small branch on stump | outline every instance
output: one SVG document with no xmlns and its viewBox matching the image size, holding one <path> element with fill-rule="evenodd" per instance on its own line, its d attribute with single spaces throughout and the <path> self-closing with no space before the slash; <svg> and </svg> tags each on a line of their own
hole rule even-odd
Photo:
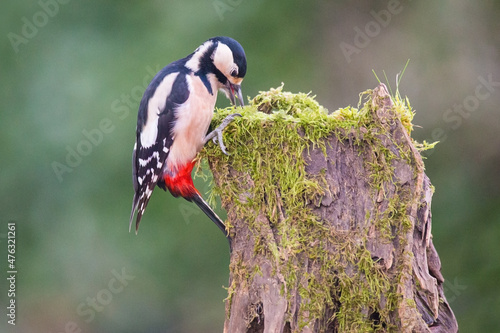
<svg viewBox="0 0 500 333">
<path fill-rule="evenodd" d="M 382 83 L 375 89 L 364 94 L 368 96 L 361 110 L 345 108 L 328 115 L 309 95 L 284 93 L 280 88 L 261 93 L 225 133 L 225 140 L 231 155 L 227 157 L 209 146 L 204 153 L 209 161 L 216 185 L 214 193 L 219 195 L 228 214 L 227 225 L 233 238 L 230 267 L 230 275 L 224 332 L 457 332 L 457 322 L 443 292 L 443 279 L 439 257 L 432 243 L 430 206 L 433 188 L 424 172 L 422 159 L 410 136 L 412 112 L 398 97 L 396 106 Z"/>
</svg>

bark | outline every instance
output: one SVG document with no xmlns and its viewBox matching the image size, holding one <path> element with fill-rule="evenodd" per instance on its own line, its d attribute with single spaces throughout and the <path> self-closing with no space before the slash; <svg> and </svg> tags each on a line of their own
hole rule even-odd
<svg viewBox="0 0 500 333">
<path fill-rule="evenodd" d="M 431 202 L 433 188 L 425 173 L 421 156 L 396 112 L 386 87 L 382 84 L 373 91 L 369 104 L 373 121 L 370 126 L 338 130 L 321 139 L 321 143 L 312 143 L 302 153 L 307 179 L 317 180 L 322 188 L 321 195 L 303 193 L 303 210 L 314 216 L 312 222 L 299 216 L 290 218 L 289 201 L 285 190 L 276 185 L 273 198 L 266 197 L 252 212 L 241 210 L 240 203 L 249 199 L 222 197 L 223 206 L 228 212 L 228 225 L 232 236 L 229 286 L 224 332 L 458 332 L 457 322 L 443 292 L 443 280 L 439 257 L 432 242 L 431 227 Z M 238 171 L 228 161 L 224 168 L 212 169 L 216 185 L 223 186 L 233 185 L 250 193 L 256 181 L 249 173 Z M 283 154 L 287 153 L 287 143 L 283 143 Z M 249 148 L 257 138 L 248 142 Z"/>
</svg>

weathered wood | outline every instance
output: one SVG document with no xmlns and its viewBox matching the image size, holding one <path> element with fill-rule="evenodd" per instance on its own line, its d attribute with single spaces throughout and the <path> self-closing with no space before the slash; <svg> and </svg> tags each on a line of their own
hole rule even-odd
<svg viewBox="0 0 500 333">
<path fill-rule="evenodd" d="M 298 204 L 288 199 L 288 190 L 276 184 L 273 198 L 268 194 L 250 210 L 241 208 L 242 204 L 252 200 L 253 186 L 260 183 L 247 172 L 233 167 L 231 159 L 216 163 L 210 160 L 215 181 L 219 187 L 235 186 L 242 190 L 237 198 L 222 195 L 223 206 L 228 212 L 228 226 L 233 239 L 231 253 L 229 294 L 226 304 L 225 332 L 392 332 L 454 332 L 458 330 L 456 319 L 444 296 L 440 260 L 432 242 L 431 229 L 431 200 L 433 189 L 425 173 L 421 157 L 402 123 L 385 86 L 381 85 L 374 90 L 368 103 L 372 122 L 356 128 L 338 129 L 302 151 L 306 179 L 316 180 L 322 191 L 302 194 L 303 208 L 297 210 L 289 206 Z M 266 161 L 259 161 L 263 173 L 284 171 L 270 169 Z M 315 217 L 310 219 L 299 214 L 290 218 L 290 213 L 302 210 Z M 258 137 L 249 135 L 246 145 L 251 149 Z M 289 142 L 283 142 L 283 154 L 287 154 Z"/>
</svg>

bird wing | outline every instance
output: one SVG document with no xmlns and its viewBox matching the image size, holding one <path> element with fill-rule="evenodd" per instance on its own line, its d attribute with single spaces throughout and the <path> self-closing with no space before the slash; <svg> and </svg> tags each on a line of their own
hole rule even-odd
<svg viewBox="0 0 500 333">
<path fill-rule="evenodd" d="M 148 203 L 154 188 L 156 184 L 165 190 L 165 186 L 162 177 L 164 165 L 168 156 L 170 148 L 173 142 L 172 131 L 175 121 L 175 110 L 187 101 L 189 94 L 188 84 L 186 79 L 187 71 L 181 62 L 177 61 L 167 66 L 156 75 L 146 90 L 139 106 L 138 120 L 136 132 L 136 141 L 133 153 L 133 175 L 134 195 L 129 226 L 130 230 L 135 212 L 137 211 L 136 226 L 136 232 L 145 209 Z"/>
</svg>

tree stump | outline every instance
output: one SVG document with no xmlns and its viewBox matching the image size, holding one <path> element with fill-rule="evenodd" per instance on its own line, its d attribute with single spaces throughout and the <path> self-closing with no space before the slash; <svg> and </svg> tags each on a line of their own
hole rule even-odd
<svg viewBox="0 0 500 333">
<path fill-rule="evenodd" d="M 282 87 L 261 93 L 242 112 L 243 116 L 226 129 L 224 137 L 230 156 L 225 156 L 213 145 L 206 148 L 203 155 L 207 158 L 216 183 L 211 194 L 219 195 L 223 206 L 228 212 L 227 227 L 232 237 L 229 282 L 224 333 L 252 332 L 457 332 L 459 327 L 443 292 L 443 279 L 440 260 L 432 242 L 431 227 L 431 198 L 434 190 L 424 171 L 424 165 L 418 147 L 423 147 L 410 139 L 413 113 L 408 102 L 398 95 L 392 100 L 383 83 L 375 89 L 361 94 L 365 101 L 360 110 L 348 107 L 329 114 L 309 95 L 282 92 Z M 213 122 L 218 122 L 233 110 L 220 110 Z"/>
</svg>

